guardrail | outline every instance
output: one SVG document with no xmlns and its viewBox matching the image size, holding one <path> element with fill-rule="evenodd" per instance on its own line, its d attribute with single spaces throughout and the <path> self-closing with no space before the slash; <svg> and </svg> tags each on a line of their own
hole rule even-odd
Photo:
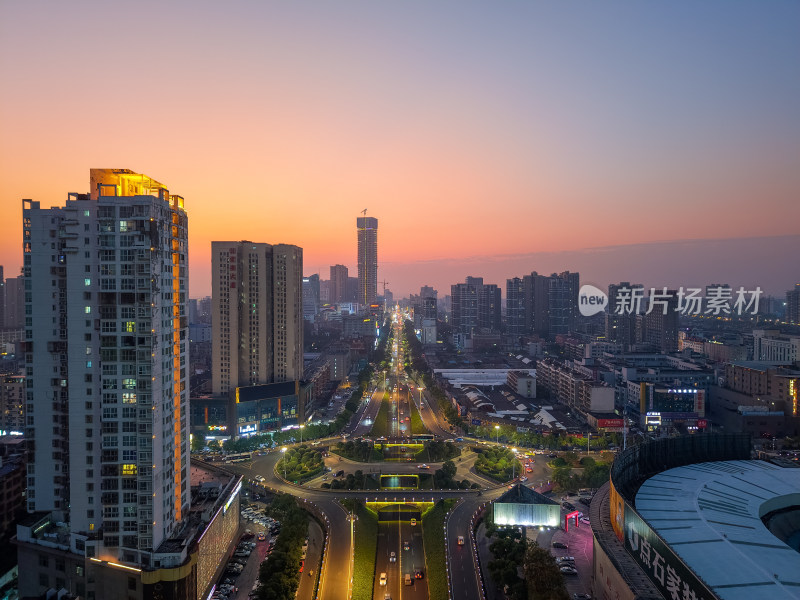
<svg viewBox="0 0 800 600">
<path fill-rule="evenodd" d="M 449 541 L 448 536 L 448 532 L 451 515 L 458 506 L 463 503 L 463 499 L 459 499 L 449 510 L 446 516 L 444 528 L 444 536 L 446 556 L 447 574 L 448 596 L 449 598 L 453 598 L 452 587 L 452 565 Z"/>
<path fill-rule="evenodd" d="M 486 600 L 486 587 L 480 563 L 480 558 L 477 545 L 476 532 L 478 526 L 480 522 L 484 517 L 488 507 L 492 502 L 484 502 L 473 514 L 470 521 L 470 526 L 469 530 L 470 534 L 471 549 L 477 580 L 478 578 L 480 596 L 482 600 Z"/>
<path fill-rule="evenodd" d="M 317 600 L 321 599 L 321 592 L 324 582 L 325 575 L 327 571 L 327 556 L 329 537 L 330 522 L 328 516 L 313 502 L 306 499 L 296 499 L 300 507 L 310 513 L 320 525 L 322 527 L 324 536 L 323 545 L 320 560 L 320 567 L 317 571 L 317 576 L 315 581 L 313 597 Z"/>
</svg>

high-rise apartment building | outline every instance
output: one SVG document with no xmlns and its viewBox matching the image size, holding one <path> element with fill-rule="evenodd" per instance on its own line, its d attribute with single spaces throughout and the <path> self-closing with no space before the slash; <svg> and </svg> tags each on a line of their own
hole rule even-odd
<svg viewBox="0 0 800 600">
<path fill-rule="evenodd" d="M 785 321 L 794 324 L 800 324 L 800 283 L 796 283 L 794 288 L 786 292 L 786 310 Z"/>
<path fill-rule="evenodd" d="M 639 284 L 632 284 L 628 282 L 622 282 L 618 284 L 610 284 L 608 288 L 608 303 L 605 318 L 605 337 L 608 342 L 619 344 L 627 351 L 636 341 L 636 317 L 645 307 L 643 286 Z M 636 307 L 637 301 L 640 306 Z"/>
<path fill-rule="evenodd" d="M 498 285 L 492 284 L 486 284 L 482 286 L 479 297 L 479 311 L 478 320 L 480 328 L 489 330 L 495 332 L 499 332 L 501 328 L 501 291 Z"/>
<path fill-rule="evenodd" d="M 11 329 L 23 328 L 24 319 L 24 277 L 21 275 L 17 277 L 5 279 L 4 292 L 4 327 Z"/>
<path fill-rule="evenodd" d="M 339 303 L 351 300 L 347 299 L 346 301 L 348 282 L 348 268 L 344 265 L 337 264 L 330 267 L 331 303 Z"/>
<path fill-rule="evenodd" d="M 238 387 L 299 380 L 303 372 L 303 249 L 294 245 L 257 243 L 246 241 L 234 242 L 212 242 L 212 392 L 216 395 L 227 395 Z"/>
<path fill-rule="evenodd" d="M 313 321 L 320 310 L 320 280 L 318 274 L 314 274 L 303 278 L 303 314 L 304 318 Z"/>
<path fill-rule="evenodd" d="M 645 314 L 643 320 L 642 341 L 648 343 L 663 352 L 676 352 L 678 348 L 678 327 L 679 323 L 678 298 L 677 290 L 651 290 L 650 298 L 646 305 L 650 312 Z"/>
<path fill-rule="evenodd" d="M 4 327 L 5 319 L 5 287 L 4 270 L 2 265 L 0 265 L 0 327 Z"/>
<path fill-rule="evenodd" d="M 122 169 L 90 169 L 90 194 L 70 193 L 63 207 L 41 208 L 39 202 L 23 199 L 23 214 L 26 395 L 26 436 L 31 442 L 27 472 L 27 511 L 51 513 L 53 528 L 30 530 L 31 537 L 53 530 L 47 540 L 87 559 L 128 564 L 132 570 L 153 564 L 154 549 L 176 531 L 190 504 L 188 329 L 186 310 L 188 282 L 187 218 L 182 197 L 170 194 L 165 186 L 147 176 Z M 34 545 L 20 538 L 20 557 Z"/>
<path fill-rule="evenodd" d="M 377 268 L 378 264 L 377 253 L 377 243 L 378 221 L 377 217 L 357 217 L 358 255 L 357 259 L 358 269 L 358 303 L 366 305 L 374 303 L 377 298 Z"/>
<path fill-rule="evenodd" d="M 524 292 L 523 279 L 517 277 L 506 280 L 506 328 L 507 332 L 510 336 L 519 337 L 525 335 L 527 332 L 525 325 L 525 296 Z"/>
<path fill-rule="evenodd" d="M 460 340 L 471 338 L 473 333 L 479 328 L 479 299 L 483 286 L 483 278 L 467 277 L 465 283 L 459 283 L 451 286 L 452 308 L 452 317 L 451 321 L 454 335 L 459 336 Z"/>
<path fill-rule="evenodd" d="M 21 375 L 0 375 L 0 436 L 7 435 L 11 432 L 21 433 L 24 432 L 24 392 L 25 378 Z"/>
<path fill-rule="evenodd" d="M 517 304 L 522 303 L 522 320 L 526 333 L 534 333 L 544 337 L 569 334 L 574 328 L 578 310 L 579 274 L 567 271 L 549 276 L 539 275 L 536 271 L 523 277 L 521 292 L 516 292 Z M 516 315 L 518 322 L 520 317 Z"/>
</svg>

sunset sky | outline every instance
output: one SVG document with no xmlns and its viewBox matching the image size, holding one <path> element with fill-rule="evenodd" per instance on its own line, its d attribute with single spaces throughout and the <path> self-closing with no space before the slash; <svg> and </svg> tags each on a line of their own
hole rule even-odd
<svg viewBox="0 0 800 600">
<path fill-rule="evenodd" d="M 504 286 L 506 278 L 532 271 L 581 270 L 582 279 L 602 284 L 623 279 L 675 285 L 706 282 L 753 283 L 779 293 L 800 278 L 800 3 L 793 1 L 555 2 L 509 1 L 131 2 L 41 2 L 2 0 L 0 10 L 0 263 L 12 277 L 21 265 L 21 198 L 32 198 L 47 206 L 63 204 L 68 192 L 88 192 L 90 167 L 127 168 L 150 175 L 185 197 L 190 220 L 190 284 L 193 297 L 210 293 L 210 241 L 229 238 L 303 246 L 306 271 L 328 277 L 328 265 L 342 263 L 356 271 L 356 217 L 364 209 L 379 219 L 379 276 L 398 297 L 429 283 L 449 294 L 449 285 L 471 274 Z"/>
</svg>

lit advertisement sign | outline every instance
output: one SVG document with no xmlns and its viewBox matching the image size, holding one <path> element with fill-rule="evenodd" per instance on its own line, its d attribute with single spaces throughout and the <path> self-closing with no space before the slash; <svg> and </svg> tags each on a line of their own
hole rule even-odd
<svg viewBox="0 0 800 600">
<path fill-rule="evenodd" d="M 230 506 L 239 493 L 242 487 L 242 481 L 240 480 L 229 497 L 225 504 L 223 508 L 223 514 L 227 512 Z"/>
<path fill-rule="evenodd" d="M 597 419 L 597 428 L 619 428 L 621 429 L 624 425 L 623 419 L 611 418 L 613 419 Z"/>
<path fill-rule="evenodd" d="M 643 570 L 665 598 L 690 598 L 700 600 L 716 597 L 665 543 L 655 533 L 629 505 L 625 504 L 624 508 L 625 530 L 625 549 Z"/>
</svg>

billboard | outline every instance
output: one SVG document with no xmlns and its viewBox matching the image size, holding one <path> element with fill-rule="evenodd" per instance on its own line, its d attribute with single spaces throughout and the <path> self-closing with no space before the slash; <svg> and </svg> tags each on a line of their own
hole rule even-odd
<svg viewBox="0 0 800 600">
<path fill-rule="evenodd" d="M 624 422 L 622 418 L 608 418 L 604 419 L 597 419 L 597 428 L 618 428 L 620 429 L 624 427 Z"/>
<path fill-rule="evenodd" d="M 626 551 L 644 571 L 665 598 L 715 598 L 716 596 L 653 531 L 641 517 L 629 506 L 625 503 L 624 508 L 625 536 L 624 543 Z"/>
<path fill-rule="evenodd" d="M 624 522 L 625 506 L 623 498 L 617 491 L 612 480 L 610 483 L 610 516 L 613 529 L 620 542 L 623 542 L 624 534 Z"/>
</svg>

